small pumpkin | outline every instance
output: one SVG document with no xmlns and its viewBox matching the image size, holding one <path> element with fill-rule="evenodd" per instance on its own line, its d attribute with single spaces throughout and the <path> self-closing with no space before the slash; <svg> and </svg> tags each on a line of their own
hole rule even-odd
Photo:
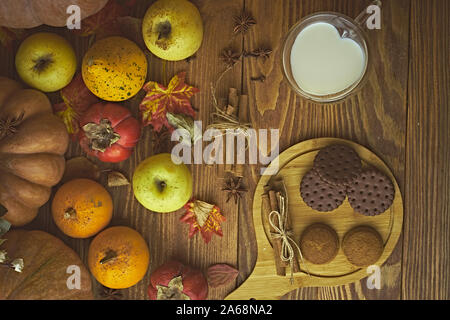
<svg viewBox="0 0 450 320">
<path fill-rule="evenodd" d="M 118 104 L 108 103 L 99 103 L 92 106 L 82 117 L 80 121 L 81 130 L 79 131 L 78 138 L 80 144 L 82 148 L 88 155 L 93 156 L 104 162 L 120 162 L 128 159 L 131 155 L 135 146 L 139 140 L 141 135 L 141 125 L 139 121 L 133 117 L 128 109 L 123 107 Z"/>
<path fill-rule="evenodd" d="M 208 284 L 206 279 L 201 271 L 173 260 L 166 263 L 157 268 L 150 276 L 150 283 L 148 287 L 148 295 L 150 300 L 205 300 L 208 294 Z"/>
<path fill-rule="evenodd" d="M 72 5 L 79 6 L 82 19 L 94 14 L 101 10 L 109 0 L 0 0 L 0 26 L 4 26 L 12 28 L 32 28 L 44 24 L 59 27 L 65 26 L 70 15 L 67 12 L 68 7 Z"/>
<path fill-rule="evenodd" d="M 84 82 L 90 91 L 103 100 L 112 101 L 123 101 L 131 98 L 136 95 L 143 86 L 147 75 L 147 61 L 144 52 L 133 42 L 124 37 L 114 36 L 99 40 L 87 51 L 83 59 L 82 66 L 82 74 Z"/>
<path fill-rule="evenodd" d="M 116 226 L 107 229 L 98 234 L 93 240 L 90 245 L 88 255 L 88 265 L 92 274 L 103 286 L 114 289 L 121 289 L 128 288 L 138 283 L 146 274 L 149 264 L 149 250 L 146 242 L 142 236 L 135 230 L 128 227 L 120 226 Z"/>
<path fill-rule="evenodd" d="M 4 251 L 10 259 L 23 259 L 24 265 L 21 273 L 4 265 L 0 266 L 0 300 L 89 300 L 93 298 L 91 279 L 88 271 L 77 254 L 57 238 L 43 231 L 30 231 L 15 229 L 2 236 L 6 241 L 0 246 L 0 250 Z M 67 280 L 74 275 L 73 282 Z M 79 282 L 74 278 L 79 276 Z M 68 282 L 73 286 L 71 290 Z M 78 289 L 76 284 L 80 285 Z"/>
<path fill-rule="evenodd" d="M 108 225 L 111 220 L 113 211 L 113 204 L 111 196 L 103 186 L 93 180 L 85 179 L 75 179 L 66 183 L 58 189 L 52 202 L 52 213 L 54 221 L 61 231 L 68 236 L 75 238 L 85 238 L 92 237 Z"/>
<path fill-rule="evenodd" d="M 47 202 L 50 196 L 52 186 L 56 185 L 63 176 L 65 165 L 65 160 L 63 156 L 68 146 L 69 138 L 63 122 L 53 114 L 51 105 L 46 95 L 39 91 L 31 89 L 22 89 L 19 83 L 0 76 L 0 211 L 5 219 L 15 226 L 20 226 L 28 223 L 36 217 L 39 208 Z"/>
</svg>

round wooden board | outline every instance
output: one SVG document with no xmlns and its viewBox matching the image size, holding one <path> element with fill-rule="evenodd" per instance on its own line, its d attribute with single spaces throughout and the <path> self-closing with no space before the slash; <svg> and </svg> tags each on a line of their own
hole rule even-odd
<svg viewBox="0 0 450 320">
<path fill-rule="evenodd" d="M 274 176 L 282 177 L 285 183 L 289 199 L 288 207 L 294 233 L 293 237 L 297 244 L 303 230 L 312 223 L 321 222 L 327 224 L 335 229 L 341 242 L 346 232 L 359 225 L 366 225 L 375 228 L 383 238 L 384 244 L 384 250 L 382 255 L 375 265 L 381 266 L 387 259 L 393 251 L 401 233 L 403 218 L 403 205 L 401 193 L 395 178 L 389 169 L 380 158 L 366 148 L 353 142 L 335 138 L 319 138 L 305 141 L 297 144 L 283 152 L 270 165 L 268 169 L 276 174 L 262 176 L 256 188 L 253 201 L 253 220 L 255 229 L 258 251 L 258 255 L 255 267 L 248 279 L 225 299 L 278 299 L 289 291 L 302 287 L 335 286 L 357 281 L 369 275 L 366 269 L 352 266 L 346 258 L 341 249 L 335 259 L 325 265 L 315 265 L 306 261 L 301 266 L 302 271 L 294 274 L 294 283 L 290 284 L 290 271 L 287 267 L 286 276 L 276 276 L 274 255 L 268 234 L 269 227 L 266 218 L 262 216 L 261 207 L 261 197 L 264 188 Z M 300 195 L 300 181 L 304 174 L 312 168 L 314 157 L 321 148 L 336 143 L 348 145 L 354 149 L 363 161 L 364 166 L 370 165 L 377 168 L 389 176 L 395 187 L 395 197 L 392 206 L 385 212 L 377 216 L 370 217 L 354 212 L 346 199 L 340 207 L 330 212 L 319 212 L 312 209 L 305 204 Z"/>
</svg>

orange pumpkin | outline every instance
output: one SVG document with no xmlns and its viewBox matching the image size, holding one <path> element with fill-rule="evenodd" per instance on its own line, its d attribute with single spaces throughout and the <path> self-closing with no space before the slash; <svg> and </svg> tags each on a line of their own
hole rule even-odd
<svg viewBox="0 0 450 320">
<path fill-rule="evenodd" d="M 0 26 L 4 26 L 14 28 L 32 28 L 44 24 L 60 27 L 66 25 L 69 17 L 67 10 L 70 5 L 76 5 L 80 7 L 81 18 L 83 19 L 96 13 L 105 6 L 108 0 L 18 0 L 0 0 Z"/>
<path fill-rule="evenodd" d="M 103 231 L 96 236 L 90 245 L 88 256 L 88 266 L 93 276 L 103 285 L 109 288 L 118 289 L 122 289 L 130 287 L 139 282 L 145 275 L 147 271 L 149 263 L 149 250 L 146 242 L 138 232 L 128 227 L 120 226 L 109 228 Z"/>
<path fill-rule="evenodd" d="M 64 154 L 68 146 L 69 139 L 64 123 L 52 113 L 52 107 L 46 95 L 39 91 L 30 89 L 22 89 L 18 82 L 0 76 L 0 215 L 14 226 L 22 226 L 35 218 L 39 208 L 49 200 L 51 188 L 59 182 L 64 172 L 65 165 Z"/>
<path fill-rule="evenodd" d="M 0 247 L 0 251 L 4 251 L 11 260 L 23 259 L 23 271 L 19 273 L 4 265 L 0 266 L 0 300 L 80 300 L 93 299 L 92 286 L 90 274 L 78 255 L 70 248 L 57 238 L 43 231 L 29 231 L 17 229 L 5 233 L 1 238 L 6 240 Z M 74 287 L 69 290 L 68 283 Z"/>
<path fill-rule="evenodd" d="M 56 193 L 52 203 L 52 212 L 53 218 L 56 224 L 63 233 L 74 238 L 87 238 L 93 236 L 107 226 L 111 220 L 113 211 L 113 204 L 111 196 L 103 186 L 93 180 L 85 179 L 74 179 L 61 186 Z"/>
<path fill-rule="evenodd" d="M 87 51 L 83 59 L 82 66 L 82 74 L 84 82 L 90 91 L 103 100 L 112 101 L 123 101 L 129 99 L 138 93 L 143 86 L 147 75 L 147 62 L 146 57 L 142 50 L 133 42 L 123 37 L 114 36 L 99 40 Z"/>
</svg>

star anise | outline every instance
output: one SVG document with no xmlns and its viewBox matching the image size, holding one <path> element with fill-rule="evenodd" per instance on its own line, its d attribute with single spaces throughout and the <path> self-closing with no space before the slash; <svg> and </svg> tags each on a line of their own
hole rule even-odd
<svg viewBox="0 0 450 320">
<path fill-rule="evenodd" d="M 12 135 L 17 132 L 17 128 L 16 127 L 20 124 L 23 119 L 25 113 L 21 113 L 18 117 L 9 117 L 1 119 L 0 120 L 0 139 Z"/>
<path fill-rule="evenodd" d="M 100 294 L 100 298 L 103 300 L 120 300 L 124 297 L 123 296 L 120 290 L 108 288 L 103 286 L 101 289 Z"/>
<path fill-rule="evenodd" d="M 242 53 L 240 53 L 236 52 L 229 48 L 223 50 L 220 56 L 221 60 L 228 66 L 226 67 L 231 67 L 235 65 L 240 59 L 242 55 Z"/>
<path fill-rule="evenodd" d="M 272 52 L 272 49 L 266 48 L 258 48 L 254 50 L 249 52 L 245 52 L 244 56 L 245 55 L 247 57 L 253 57 L 266 59 L 269 58 Z"/>
<path fill-rule="evenodd" d="M 236 205 L 238 201 L 238 200 L 242 198 L 243 194 L 247 192 L 247 190 L 242 184 L 242 177 L 237 177 L 234 176 L 227 178 L 224 186 L 221 191 L 226 191 L 227 195 L 226 203 L 227 202 L 228 203 L 231 198 L 234 198 L 235 202 Z"/>
<path fill-rule="evenodd" d="M 234 19 L 235 23 L 234 28 L 233 30 L 235 34 L 244 34 L 249 30 L 251 26 L 256 24 L 256 20 L 255 20 L 250 12 L 244 11 L 238 16 L 235 16 Z"/>
</svg>

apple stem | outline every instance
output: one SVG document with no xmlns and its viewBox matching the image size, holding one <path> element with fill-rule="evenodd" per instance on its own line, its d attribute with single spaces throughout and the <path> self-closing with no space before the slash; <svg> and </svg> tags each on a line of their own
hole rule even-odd
<svg viewBox="0 0 450 320">
<path fill-rule="evenodd" d="M 53 63 L 53 54 L 50 53 L 42 57 L 37 59 L 38 60 L 33 60 L 33 61 L 35 64 L 33 68 L 34 71 L 38 73 L 44 72 L 46 68 Z"/>
<path fill-rule="evenodd" d="M 158 40 L 160 40 L 163 38 L 168 38 L 171 32 L 171 26 L 170 22 L 167 21 L 159 24 L 158 23 L 157 29 L 159 34 L 158 36 Z"/>
<path fill-rule="evenodd" d="M 159 192 L 163 192 L 163 191 L 167 185 L 164 181 L 162 181 L 158 180 L 156 183 L 157 187 L 159 191 Z"/>
</svg>

